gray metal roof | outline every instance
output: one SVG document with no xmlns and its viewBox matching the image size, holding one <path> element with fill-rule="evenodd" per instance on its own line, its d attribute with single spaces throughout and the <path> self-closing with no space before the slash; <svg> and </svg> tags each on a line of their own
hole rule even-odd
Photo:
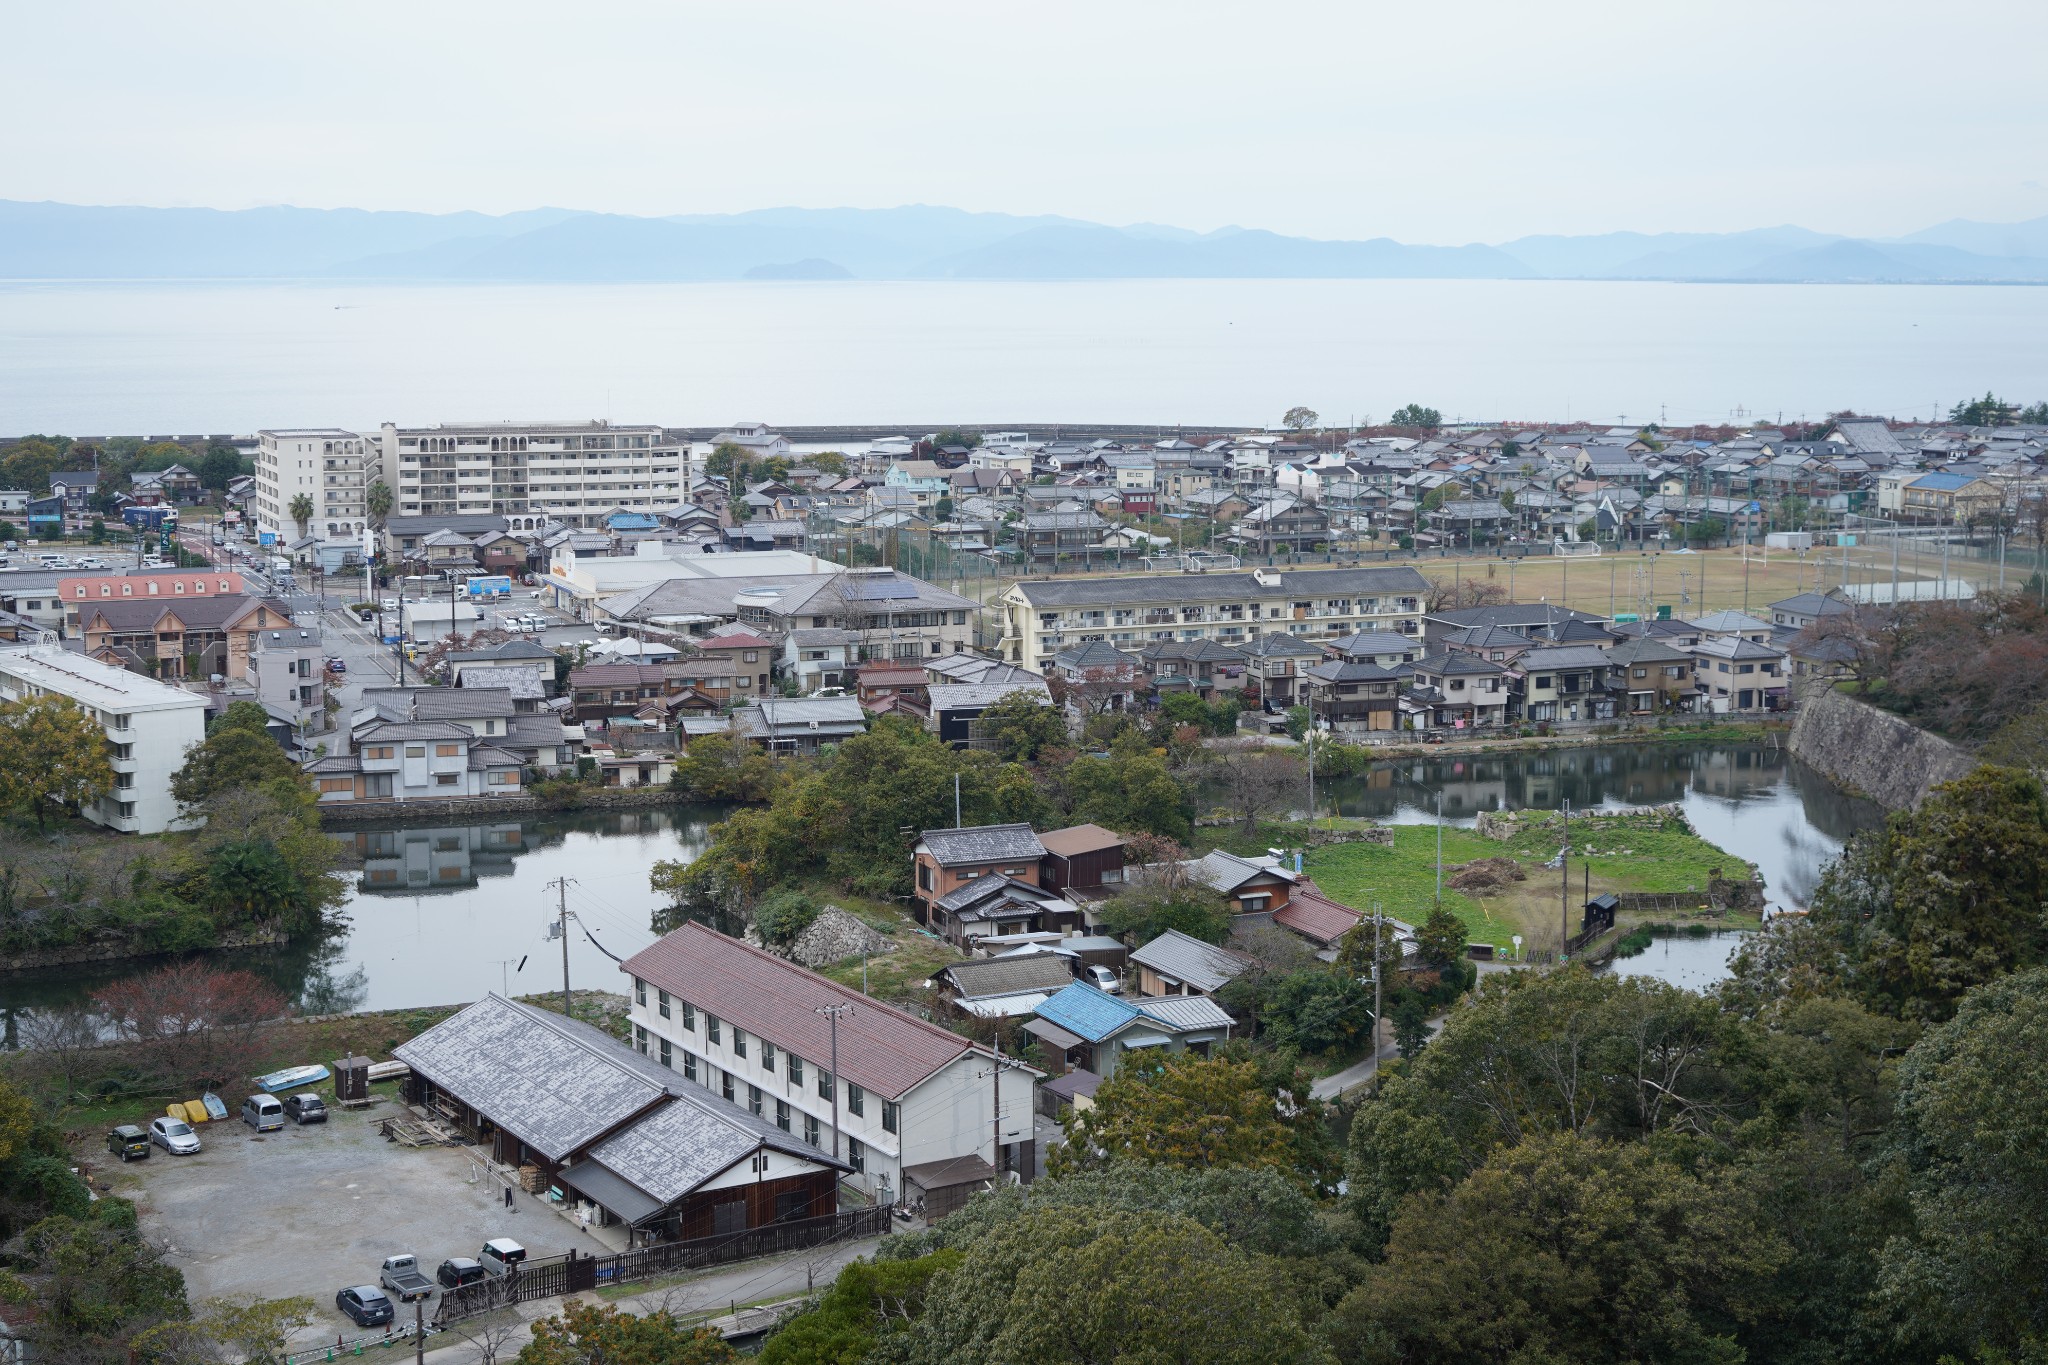
<svg viewBox="0 0 2048 1365">
<path fill-rule="evenodd" d="M 1205 993 L 1218 989 L 1250 966 L 1249 960 L 1239 955 L 1203 942 L 1177 930 L 1169 929 L 1131 954 L 1130 960 Z"/>
<path fill-rule="evenodd" d="M 936 712 L 963 708 L 988 707 L 1015 693 L 1023 693 L 1040 697 L 1050 704 L 1050 691 L 1043 679 L 1035 675 L 1028 680 L 999 683 L 971 684 L 931 684 L 928 689 L 932 710 Z"/>
<path fill-rule="evenodd" d="M 1057 991 L 1074 981 L 1067 958 L 1057 953 L 1039 953 L 955 963 L 943 972 L 951 979 L 960 997 L 964 999 L 978 999 L 1034 990 Z"/>
<path fill-rule="evenodd" d="M 590 1149 L 589 1158 L 657 1202 L 656 1208 L 668 1206 L 765 1145 L 825 1166 L 833 1164 L 829 1155 L 699 1086 L 681 1085 L 672 1102 Z"/>
<path fill-rule="evenodd" d="M 1222 1027 L 1227 1030 L 1236 1023 L 1231 1015 L 1208 996 L 1179 996 L 1137 999 L 1133 1001 L 1144 1014 L 1182 1032 Z"/>
<path fill-rule="evenodd" d="M 1006 861 L 1037 862 L 1045 853 L 1044 847 L 1028 823 L 1011 824 L 923 831 L 919 839 L 941 866 Z"/>
<path fill-rule="evenodd" d="M 1154 602 L 1170 603 L 1292 596 L 1420 595 L 1427 591 L 1430 583 L 1419 571 L 1404 567 L 1282 571 L 1278 587 L 1258 582 L 1250 572 L 1088 578 L 1020 582 L 1014 587 L 1033 606 L 1081 605 Z"/>
<path fill-rule="evenodd" d="M 666 1071 L 586 1025 L 492 994 L 394 1050 L 393 1055 L 439 1087 L 455 1095 L 549 1159 L 558 1161 L 644 1110 L 684 1083 L 679 1075 L 650 1075 L 647 1070 Z"/>
</svg>

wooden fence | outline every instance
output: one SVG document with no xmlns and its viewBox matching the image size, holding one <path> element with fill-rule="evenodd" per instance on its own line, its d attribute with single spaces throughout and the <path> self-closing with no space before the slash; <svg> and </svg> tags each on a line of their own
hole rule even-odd
<svg viewBox="0 0 2048 1365">
<path fill-rule="evenodd" d="M 490 1279 L 444 1292 L 435 1315 L 436 1325 L 444 1325 L 511 1304 L 593 1290 L 602 1284 L 620 1284 L 887 1233 L 891 1227 L 889 1206 L 877 1206 L 824 1217 L 781 1222 L 724 1236 L 656 1244 L 606 1256 L 569 1255 L 529 1261 L 519 1266 L 517 1275 Z"/>
</svg>

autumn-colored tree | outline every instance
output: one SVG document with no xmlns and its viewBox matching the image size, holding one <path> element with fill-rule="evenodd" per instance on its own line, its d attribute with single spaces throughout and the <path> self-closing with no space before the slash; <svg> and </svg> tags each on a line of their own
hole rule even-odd
<svg viewBox="0 0 2048 1365">
<path fill-rule="evenodd" d="M 117 1038 L 131 1046 L 139 1063 L 167 1082 L 179 1086 L 223 1084 L 248 1074 L 258 1054 L 260 1026 L 285 1014 L 288 1002 L 277 989 L 248 971 L 218 969 L 196 960 L 176 962 L 110 984 L 94 994 L 94 1003 Z"/>
<path fill-rule="evenodd" d="M 642 1315 L 623 1312 L 611 1304 L 593 1305 L 571 1301 L 559 1313 L 534 1321 L 531 1341 L 514 1357 L 518 1365 L 722 1365 L 742 1359 L 714 1329 L 686 1326 L 665 1310 Z"/>
<path fill-rule="evenodd" d="M 1208 771 L 1223 806 L 1234 814 L 1242 831 L 1251 833 L 1261 817 L 1299 800 L 1306 805 L 1306 769 L 1299 760 L 1254 740 L 1232 741 L 1215 747 Z"/>
<path fill-rule="evenodd" d="M 69 698 L 47 694 L 0 705 L 0 807 L 31 810 L 41 828 L 52 804 L 77 812 L 114 789 L 115 777 L 108 755 L 105 731 L 91 714 Z"/>
<path fill-rule="evenodd" d="M 1237 1166 L 1274 1169 L 1299 1179 L 1300 1125 L 1321 1123 L 1305 1085 L 1297 1092 L 1290 1081 L 1277 1088 L 1253 1060 L 1224 1056 L 1205 1058 L 1184 1052 L 1147 1065 L 1129 1059 L 1115 1077 L 1100 1086 L 1090 1109 L 1073 1111 L 1066 1121 L 1067 1142 L 1052 1152 L 1047 1169 L 1056 1175 L 1089 1169 L 1121 1159 L 1146 1160 L 1160 1165 L 1202 1168 Z"/>
</svg>

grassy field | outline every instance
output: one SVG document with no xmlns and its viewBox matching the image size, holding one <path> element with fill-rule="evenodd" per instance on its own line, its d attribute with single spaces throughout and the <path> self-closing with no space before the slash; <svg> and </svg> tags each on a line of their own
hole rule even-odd
<svg viewBox="0 0 2048 1365">
<path fill-rule="evenodd" d="M 919 929 L 904 909 L 884 901 L 855 896 L 820 883 L 803 888 L 818 905 L 835 905 L 855 915 L 893 940 L 893 950 L 866 959 L 867 993 L 881 999 L 893 999 L 920 994 L 920 983 L 948 965 L 963 960 L 962 955 L 942 940 Z M 862 986 L 863 963 L 859 957 L 822 969 L 822 974 L 857 990 Z"/>
<path fill-rule="evenodd" d="M 1468 829 L 1446 826 L 1442 832 L 1443 904 L 1465 923 L 1470 940 L 1509 950 L 1517 933 L 1529 948 L 1556 944 L 1564 918 L 1575 932 L 1585 897 L 1610 892 L 1699 892 L 1702 906 L 1709 875 L 1717 868 L 1732 878 L 1748 875 L 1748 865 L 1690 833 L 1632 827 L 1627 821 L 1596 818 L 1574 821 L 1568 888 L 1558 870 L 1541 866 L 1557 853 L 1559 838 L 1554 823 L 1547 829 L 1526 822 L 1511 839 L 1494 841 Z M 1332 845 L 1308 851 L 1303 866 L 1325 892 L 1346 905 L 1364 910 L 1377 900 L 1387 915 L 1413 923 L 1428 917 L 1436 902 L 1437 828 L 1432 824 L 1394 826 L 1392 846 L 1361 843 Z M 1481 858 L 1512 858 L 1526 878 L 1488 891 L 1461 892 L 1448 885 L 1456 867 Z M 1625 918 L 1672 918 L 1661 914 Z"/>
</svg>

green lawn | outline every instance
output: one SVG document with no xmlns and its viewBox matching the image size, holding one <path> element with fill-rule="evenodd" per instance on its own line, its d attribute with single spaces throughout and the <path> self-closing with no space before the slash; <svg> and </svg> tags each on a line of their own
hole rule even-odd
<svg viewBox="0 0 2048 1365">
<path fill-rule="evenodd" d="M 1414 924 L 1426 919 L 1435 907 L 1437 830 L 1434 825 L 1396 825 L 1392 846 L 1362 843 L 1334 845 L 1307 851 L 1303 868 L 1332 899 L 1364 911 L 1377 901 L 1386 915 Z M 1507 949 L 1519 926 L 1492 915 L 1473 898 L 1446 888 L 1442 903 L 1466 923 L 1469 939 Z M 1443 859 L 1446 868 L 1482 857 L 1499 856 L 1504 847 L 1464 829 L 1447 826 L 1443 831 Z"/>
</svg>

